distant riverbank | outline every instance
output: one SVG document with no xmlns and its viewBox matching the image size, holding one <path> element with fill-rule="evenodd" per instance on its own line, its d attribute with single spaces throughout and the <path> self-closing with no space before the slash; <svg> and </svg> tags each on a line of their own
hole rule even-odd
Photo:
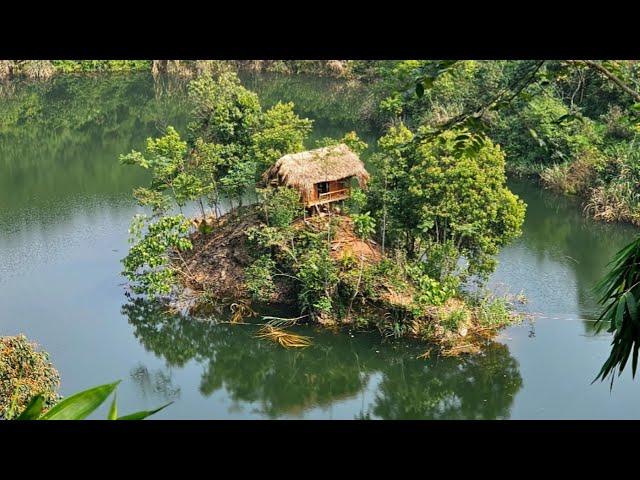
<svg viewBox="0 0 640 480">
<path fill-rule="evenodd" d="M 132 72 L 147 71 L 157 74 L 172 74 L 182 76 L 191 77 L 205 72 L 214 73 L 229 69 L 238 70 L 249 70 L 257 72 L 269 72 L 285 74 L 308 74 L 340 78 L 350 78 L 353 74 L 353 61 L 345 60 L 199 60 L 192 61 L 188 60 L 0 60 L 0 80 L 14 78 L 47 79 L 57 74 L 80 73 L 113 72 Z"/>
</svg>

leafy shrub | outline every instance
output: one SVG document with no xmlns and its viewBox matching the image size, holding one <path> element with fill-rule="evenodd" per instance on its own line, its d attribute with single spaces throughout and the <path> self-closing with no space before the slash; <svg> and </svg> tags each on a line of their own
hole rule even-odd
<svg viewBox="0 0 640 480">
<path fill-rule="evenodd" d="M 275 289 L 274 285 L 273 276 L 275 268 L 275 262 L 267 255 L 263 255 L 252 263 L 250 266 L 245 269 L 245 284 L 254 299 L 262 301 L 268 301 Z"/>
<path fill-rule="evenodd" d="M 56 70 L 64 73 L 87 72 L 98 72 L 105 71 L 116 72 L 147 71 L 151 69 L 151 60 L 53 60 L 52 63 Z"/>
<path fill-rule="evenodd" d="M 277 227 L 287 227 L 296 219 L 302 216 L 303 212 L 303 206 L 300 200 L 300 195 L 297 190 L 287 187 L 281 187 L 274 189 L 269 189 L 266 194 L 265 207 L 265 220 L 270 226 Z"/>
<path fill-rule="evenodd" d="M 134 292 L 160 295 L 170 293 L 175 273 L 175 269 L 169 266 L 170 257 L 171 253 L 192 248 L 191 242 L 187 237 L 189 229 L 189 222 L 181 215 L 163 217 L 156 221 L 149 222 L 147 217 L 143 215 L 137 215 L 133 220 L 130 229 L 130 243 L 134 243 L 123 260 L 124 268 L 123 274 L 131 281 Z"/>
<path fill-rule="evenodd" d="M 513 321 L 514 316 L 511 310 L 509 302 L 506 298 L 495 296 L 486 296 L 480 300 L 476 308 L 476 316 L 481 326 L 499 327 L 507 325 Z"/>
<path fill-rule="evenodd" d="M 314 312 L 316 309 L 328 314 L 331 311 L 333 295 L 338 284 L 338 270 L 325 248 L 324 250 L 310 249 L 302 260 L 297 273 L 297 278 L 301 281 L 301 286 L 299 294 L 299 299 L 303 310 Z"/>
<path fill-rule="evenodd" d="M 38 351 L 36 345 L 29 342 L 23 334 L 18 336 L 0 337 L 0 418 L 11 419 L 16 417 L 24 410 L 31 398 L 38 394 L 42 394 L 42 405 L 44 409 L 50 408 L 58 399 L 57 389 L 60 383 L 59 374 L 50 362 L 48 353 L 44 351 Z"/>
<path fill-rule="evenodd" d="M 416 301 L 419 305 L 426 306 L 437 306 L 443 304 L 456 293 L 456 289 L 450 281 L 446 283 L 442 283 L 430 277 L 426 271 L 426 267 L 420 262 L 413 262 L 405 265 L 406 273 L 416 286 L 418 290 Z"/>
<path fill-rule="evenodd" d="M 462 302 L 462 304 L 449 309 L 441 309 L 441 313 L 439 319 L 440 325 L 444 327 L 448 331 L 456 331 L 470 319 L 471 313 Z"/>
<path fill-rule="evenodd" d="M 351 194 L 349 198 L 346 203 L 346 212 L 359 213 L 364 209 L 367 204 L 367 196 L 365 192 L 359 187 L 351 188 Z"/>
<path fill-rule="evenodd" d="M 370 212 L 366 212 L 363 214 L 353 214 L 352 218 L 354 225 L 354 230 L 357 236 L 362 239 L 366 239 L 370 237 L 376 230 L 375 226 L 376 224 L 375 219 L 371 217 Z"/>
</svg>

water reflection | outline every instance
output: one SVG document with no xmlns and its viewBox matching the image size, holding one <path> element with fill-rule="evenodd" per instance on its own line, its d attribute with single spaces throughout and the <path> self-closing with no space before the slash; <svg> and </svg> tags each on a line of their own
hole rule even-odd
<svg viewBox="0 0 640 480">
<path fill-rule="evenodd" d="M 633 227 L 595 222 L 583 214 L 579 201 L 566 198 L 541 189 L 532 182 L 510 180 L 510 188 L 524 200 L 528 205 L 522 236 L 502 251 L 499 258 L 500 264 L 493 278 L 493 284 L 504 283 L 515 293 L 523 289 L 529 301 L 526 310 L 554 317 L 594 320 L 600 310 L 592 288 L 606 271 L 606 265 L 620 248 L 633 239 L 637 232 Z M 592 321 L 585 322 L 587 331 L 591 331 Z"/>
<path fill-rule="evenodd" d="M 413 360 L 404 356 L 393 358 L 383 371 L 384 378 L 380 385 L 372 412 L 378 417 L 386 419 L 409 419 L 418 418 L 441 419 L 496 419 L 509 418 L 510 409 L 515 395 L 523 385 L 517 362 L 510 354 L 507 346 L 499 343 L 488 344 L 482 354 L 453 358 L 434 359 L 427 363 Z"/>
<path fill-rule="evenodd" d="M 301 327 L 302 333 L 314 336 L 314 346 L 304 350 L 286 350 L 274 344 L 254 338 L 256 326 L 217 324 L 172 316 L 155 303 L 136 299 L 123 306 L 123 313 L 127 315 L 135 336 L 145 349 L 164 359 L 169 367 L 180 368 L 193 360 L 202 367 L 199 391 L 208 398 L 216 392 L 225 392 L 236 411 L 248 406 L 255 407 L 254 411 L 268 418 L 287 416 L 303 417 L 313 409 L 327 409 L 332 405 L 351 399 L 371 398 L 362 408 L 359 417 L 391 419 L 425 418 L 508 418 L 514 396 L 522 386 L 518 365 L 504 344 L 490 343 L 482 355 L 458 358 L 415 359 L 422 350 L 419 345 L 406 343 L 381 343 L 377 335 L 336 333 Z"/>
<path fill-rule="evenodd" d="M 88 77 L 58 76 L 46 82 L 14 82 L 9 92 L 5 90 L 0 103 L 0 174 L 0 219 L 3 226 L 24 222 L 37 223 L 39 218 L 27 218 L 40 211 L 46 216 L 60 222 L 71 213 L 62 208 L 72 200 L 90 201 L 95 199 L 102 204 L 112 204 L 130 195 L 131 188 L 145 182 L 145 174 L 122 167 L 117 162 L 119 154 L 143 146 L 146 138 L 158 134 L 168 123 L 182 129 L 187 123 L 186 95 L 153 96 L 154 83 L 151 75 L 125 75 Z"/>
<path fill-rule="evenodd" d="M 180 387 L 174 385 L 172 375 L 170 371 L 166 372 L 160 369 L 150 371 L 144 364 L 140 363 L 132 369 L 130 373 L 130 377 L 139 389 L 142 398 L 146 400 L 149 398 L 158 398 L 164 401 L 176 400 L 180 395 Z"/>
</svg>

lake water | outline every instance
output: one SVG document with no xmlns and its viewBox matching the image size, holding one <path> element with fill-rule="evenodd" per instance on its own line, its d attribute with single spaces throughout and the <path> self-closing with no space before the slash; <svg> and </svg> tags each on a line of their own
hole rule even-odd
<svg viewBox="0 0 640 480">
<path fill-rule="evenodd" d="M 607 334 L 594 335 L 593 324 L 598 308 L 591 290 L 614 253 L 637 234 L 636 228 L 597 224 L 585 218 L 577 205 L 524 181 L 511 181 L 511 188 L 529 204 L 522 237 L 501 252 L 499 266 L 491 280 L 491 287 L 500 292 L 524 293 L 529 302 L 521 307 L 535 318 L 505 330 L 482 354 L 460 358 L 415 359 L 425 349 L 416 343 L 383 341 L 377 334 L 332 333 L 308 327 L 300 330 L 313 337 L 313 347 L 294 352 L 254 338 L 255 327 L 222 325 L 168 316 L 153 305 L 127 300 L 119 261 L 127 252 L 127 231 L 132 215 L 139 211 L 129 192 L 144 181 L 144 175 L 117 163 L 118 154 L 143 146 L 144 140 L 171 124 L 184 131 L 188 110 L 180 85 L 157 85 L 149 75 L 134 76 L 62 77 L 40 84 L 0 84 L 0 335 L 24 334 L 47 350 L 61 374 L 63 395 L 122 378 L 117 397 L 121 412 L 152 408 L 172 399 L 175 403 L 154 418 L 239 419 L 260 418 L 371 419 L 640 418 L 640 387 L 626 371 L 610 393 L 608 383 L 590 384 L 608 353 L 610 338 Z M 367 102 L 364 93 L 355 86 L 324 79 L 255 76 L 242 78 L 267 107 L 278 101 L 294 101 L 300 114 L 315 119 L 315 138 L 338 135 L 354 128 L 369 142 L 374 137 L 356 123 L 359 112 Z M 104 418 L 106 407 L 92 417 Z"/>
</svg>

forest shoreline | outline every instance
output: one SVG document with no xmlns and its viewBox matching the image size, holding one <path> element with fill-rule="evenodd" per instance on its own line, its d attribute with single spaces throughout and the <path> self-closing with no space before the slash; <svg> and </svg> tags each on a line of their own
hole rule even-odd
<svg viewBox="0 0 640 480">
<path fill-rule="evenodd" d="M 216 74 L 229 69 L 247 72 L 268 72 L 294 76 L 302 74 L 356 81 L 365 83 L 372 80 L 371 72 L 374 67 L 354 66 L 358 62 L 346 60 L 311 61 L 299 60 L 267 60 L 245 61 L 241 60 L 213 61 L 128 60 L 112 61 L 84 60 L 80 61 L 58 60 L 41 60 L 13 61 L 1 60 L 0 65 L 0 79 L 25 78 L 40 80 L 61 75 L 131 74 L 150 71 L 155 75 L 166 75 L 188 79 L 207 73 Z M 509 152 L 505 168 L 510 174 L 536 182 L 540 186 L 570 198 L 580 199 L 579 208 L 588 216 L 598 221 L 620 223 L 640 227 L 640 213 L 634 202 L 632 181 L 605 181 L 602 171 L 617 169 L 628 171 L 627 163 L 613 156 L 588 152 L 569 157 L 560 163 L 554 161 L 547 165 L 522 162 L 516 158 L 517 153 Z M 622 138 L 629 135 L 628 129 L 616 124 L 609 128 L 611 135 Z M 382 118 L 363 118 L 365 122 L 380 124 Z"/>
<path fill-rule="evenodd" d="M 169 75 L 186 78 L 192 78 L 204 74 L 214 74 L 229 70 L 277 73 L 291 75 L 304 74 L 345 79 L 354 77 L 349 60 L 323 60 L 319 61 L 307 60 L 202 60 L 192 61 L 170 60 L 35 60 L 0 60 L 0 81 L 22 78 L 36 80 L 46 80 L 57 75 L 74 74 L 129 73 L 148 72 L 154 75 Z"/>
</svg>

